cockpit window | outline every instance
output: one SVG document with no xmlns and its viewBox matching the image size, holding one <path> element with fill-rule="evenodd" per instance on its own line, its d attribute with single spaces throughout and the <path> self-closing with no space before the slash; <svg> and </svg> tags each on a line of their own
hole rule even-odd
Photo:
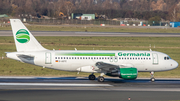
<svg viewBox="0 0 180 101">
<path fill-rule="evenodd" d="M 164 57 L 164 60 L 166 60 L 166 57 Z"/>
<path fill-rule="evenodd" d="M 165 59 L 163 60 L 167 60 L 172 59 L 168 56 L 163 58 Z"/>
</svg>

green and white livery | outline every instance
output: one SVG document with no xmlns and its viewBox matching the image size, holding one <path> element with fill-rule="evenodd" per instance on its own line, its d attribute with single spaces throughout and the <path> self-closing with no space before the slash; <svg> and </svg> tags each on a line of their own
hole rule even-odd
<svg viewBox="0 0 180 101">
<path fill-rule="evenodd" d="M 152 82 L 153 81 L 155 80 L 153 76 L 154 72 L 165 71 L 171 70 L 176 68 L 178 67 L 178 63 L 174 60 L 170 58 L 167 54 L 161 52 L 153 51 L 128 51 L 130 50 L 125 51 L 117 50 L 112 51 L 108 51 L 80 50 L 48 50 L 41 46 L 41 45 L 34 37 L 19 19 L 10 19 L 11 24 L 14 38 L 16 46 L 17 52 L 15 52 L 7 53 L 7 57 L 13 59 L 26 63 L 27 63 L 39 66 L 53 69 L 66 71 L 85 72 L 92 73 L 88 76 L 90 80 L 95 80 L 96 78 L 94 74 L 95 73 L 101 73 L 97 80 L 103 83 L 104 79 L 103 75 L 105 75 L 122 78 L 123 79 L 136 79 L 138 75 L 138 72 L 150 72 L 152 77 L 151 78 Z"/>
<path fill-rule="evenodd" d="M 17 31 L 16 36 L 16 40 L 20 43 L 26 43 L 30 41 L 30 39 L 28 31 L 24 29 L 19 29 L 21 30 Z"/>
</svg>

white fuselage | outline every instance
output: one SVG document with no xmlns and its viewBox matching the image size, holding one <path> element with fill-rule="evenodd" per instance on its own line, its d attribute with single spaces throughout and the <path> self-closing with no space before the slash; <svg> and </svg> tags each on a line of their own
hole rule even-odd
<svg viewBox="0 0 180 101">
<path fill-rule="evenodd" d="M 6 57 L 10 58 L 24 62 L 48 68 L 60 70 L 69 71 L 89 72 L 91 73 L 98 72 L 102 72 L 95 64 L 98 62 L 102 62 L 111 64 L 121 67 L 119 68 L 129 67 L 133 67 L 137 68 L 138 72 L 164 71 L 174 69 L 178 67 L 178 63 L 169 57 L 168 55 L 161 52 L 153 51 L 119 51 L 121 50 L 115 51 L 100 51 L 80 50 L 82 51 L 68 50 L 64 51 L 64 50 L 57 51 L 53 50 L 46 50 L 46 51 L 26 52 L 16 52 L 8 53 Z M 23 55 L 28 56 L 33 58 L 22 57 L 18 57 L 18 55 Z"/>
</svg>

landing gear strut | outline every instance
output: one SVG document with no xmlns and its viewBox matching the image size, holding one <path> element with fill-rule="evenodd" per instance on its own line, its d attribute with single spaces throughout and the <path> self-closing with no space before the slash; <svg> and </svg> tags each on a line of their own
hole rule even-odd
<svg viewBox="0 0 180 101">
<path fill-rule="evenodd" d="M 93 72 L 90 76 L 89 74 L 89 80 L 95 80 L 96 77 L 95 76 Z"/>
<path fill-rule="evenodd" d="M 155 81 L 154 75 L 154 72 L 150 72 L 151 76 L 151 80 L 150 78 L 151 82 L 153 82 Z"/>
<path fill-rule="evenodd" d="M 98 82 L 104 82 L 104 76 L 103 78 L 104 73 L 101 73 L 99 77 L 97 78 L 98 80 Z"/>
</svg>

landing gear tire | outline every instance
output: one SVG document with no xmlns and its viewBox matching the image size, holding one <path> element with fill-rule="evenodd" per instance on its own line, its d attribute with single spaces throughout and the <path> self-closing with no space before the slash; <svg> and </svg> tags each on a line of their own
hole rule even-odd
<svg viewBox="0 0 180 101">
<path fill-rule="evenodd" d="M 151 82 L 154 82 L 155 80 L 154 76 L 152 79 L 151 77 Z"/>
<path fill-rule="evenodd" d="M 104 82 L 104 77 L 103 76 L 99 76 L 98 78 L 98 82 Z"/>
<path fill-rule="evenodd" d="M 89 75 L 89 80 L 95 80 L 96 76 L 95 78 L 95 75 Z"/>
<path fill-rule="evenodd" d="M 154 71 L 150 72 L 151 77 L 150 81 L 151 79 L 151 82 L 154 82 L 155 80 L 154 76 L 154 72 L 152 72 Z"/>
</svg>

